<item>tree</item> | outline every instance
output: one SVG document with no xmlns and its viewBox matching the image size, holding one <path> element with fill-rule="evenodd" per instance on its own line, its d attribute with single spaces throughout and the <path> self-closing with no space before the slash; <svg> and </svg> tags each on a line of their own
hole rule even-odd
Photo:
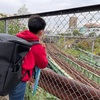
<svg viewBox="0 0 100 100">
<path fill-rule="evenodd" d="M 20 31 L 27 29 L 25 24 L 23 22 L 22 25 L 19 19 L 14 19 L 12 20 L 6 20 L 8 21 L 7 24 L 7 29 L 9 30 L 7 30 L 9 34 L 14 35 Z M 0 33 L 5 33 L 5 22 L 4 21 L 0 21 Z"/>
<path fill-rule="evenodd" d="M 4 21 L 0 21 L 0 33 L 4 33 L 5 31 L 5 25 Z"/>
<path fill-rule="evenodd" d="M 14 19 L 16 20 L 8 20 L 8 33 L 12 35 L 14 35 L 19 32 L 20 28 L 18 19 Z"/>
<path fill-rule="evenodd" d="M 90 33 L 89 32 L 89 37 L 93 37 L 96 36 L 96 33 L 94 32 Z"/>
<path fill-rule="evenodd" d="M 80 36 L 81 34 L 78 30 L 74 30 L 73 33 L 74 36 Z"/>
</svg>

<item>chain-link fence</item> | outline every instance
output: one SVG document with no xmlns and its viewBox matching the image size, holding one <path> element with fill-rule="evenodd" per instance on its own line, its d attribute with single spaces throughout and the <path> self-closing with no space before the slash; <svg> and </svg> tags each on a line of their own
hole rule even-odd
<svg viewBox="0 0 100 100">
<path fill-rule="evenodd" d="M 47 51 L 49 63 L 48 67 L 50 67 L 48 68 L 53 70 L 51 71 L 47 70 L 47 69 L 42 71 L 39 83 L 39 87 L 35 96 L 32 96 L 32 90 L 27 85 L 26 98 L 26 99 L 31 100 L 35 99 L 38 100 L 90 100 L 100 100 L 100 44 L 100 5 L 93 5 L 95 6 L 90 6 L 63 10 L 44 13 L 38 13 L 38 15 L 42 16 L 45 20 L 47 24 L 43 38 L 43 40 L 46 44 Z M 21 16 L 17 16 L 6 18 L 1 18 L 0 21 L 0 33 L 6 33 L 13 34 L 13 35 L 25 29 L 28 29 L 27 26 L 28 19 L 30 15 L 25 15 Z"/>
</svg>

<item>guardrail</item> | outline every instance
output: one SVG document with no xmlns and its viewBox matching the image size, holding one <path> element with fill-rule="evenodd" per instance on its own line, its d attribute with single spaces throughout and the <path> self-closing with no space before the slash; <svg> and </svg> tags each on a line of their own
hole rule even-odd
<svg viewBox="0 0 100 100">
<path fill-rule="evenodd" d="M 49 64 L 51 69 L 52 69 L 57 73 L 67 77 L 68 78 L 73 79 L 70 75 L 65 72 L 54 60 L 49 56 L 48 60 L 49 58 Z"/>
</svg>

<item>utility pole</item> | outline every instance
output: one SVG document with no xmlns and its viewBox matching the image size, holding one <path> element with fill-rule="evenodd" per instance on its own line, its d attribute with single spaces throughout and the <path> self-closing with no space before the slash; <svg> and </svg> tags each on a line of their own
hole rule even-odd
<svg viewBox="0 0 100 100">
<path fill-rule="evenodd" d="M 92 51 L 91 60 L 93 60 L 93 56 L 94 48 L 94 44 L 96 36 L 96 33 L 93 34 L 92 44 L 92 48 L 91 53 Z"/>
</svg>

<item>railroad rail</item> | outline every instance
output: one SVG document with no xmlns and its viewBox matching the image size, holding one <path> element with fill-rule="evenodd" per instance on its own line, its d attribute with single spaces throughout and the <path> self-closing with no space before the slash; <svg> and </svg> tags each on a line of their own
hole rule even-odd
<svg viewBox="0 0 100 100">
<path fill-rule="evenodd" d="M 65 54 L 62 54 L 62 52 L 56 48 L 53 44 L 47 44 L 46 47 L 47 45 L 47 50 L 48 54 L 52 57 L 63 70 L 67 72 L 65 73 L 67 73 L 76 80 L 80 81 L 81 82 L 90 86 L 92 86 L 96 88 L 100 89 L 99 85 L 95 82 L 98 82 L 99 84 L 98 80 L 99 82 L 99 76 L 94 74 L 94 73 L 90 71 L 91 69 L 89 71 L 89 67 L 87 71 L 87 69 L 85 65 L 75 59 L 70 56 L 65 56 Z M 91 80 L 92 78 L 90 80 L 90 76 L 93 75 L 95 75 L 96 79 L 95 77 L 95 80 Z M 67 62 L 68 63 L 65 62 L 66 60 Z M 88 76 L 88 80 L 87 78 Z M 99 75 L 99 72 L 98 73 Z"/>
</svg>

